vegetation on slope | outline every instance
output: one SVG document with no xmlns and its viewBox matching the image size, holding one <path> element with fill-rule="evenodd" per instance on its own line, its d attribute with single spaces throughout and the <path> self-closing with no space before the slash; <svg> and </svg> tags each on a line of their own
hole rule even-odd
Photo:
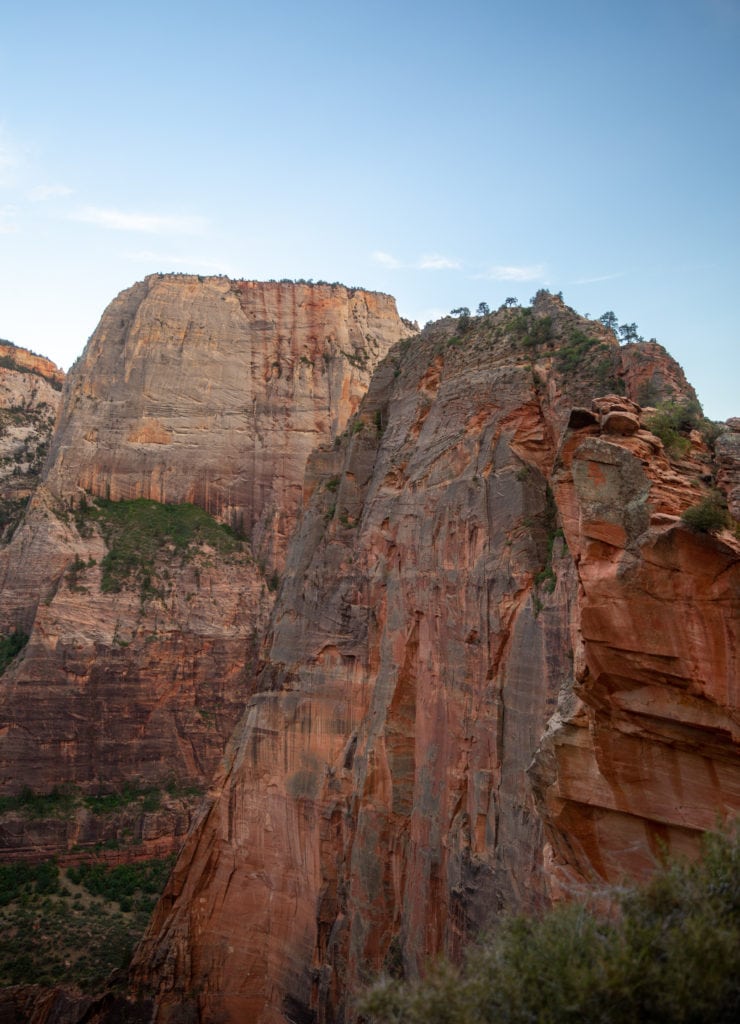
<svg viewBox="0 0 740 1024">
<path fill-rule="evenodd" d="M 84 992 L 94 993 L 110 982 L 110 973 L 127 968 L 134 947 L 143 933 L 156 898 L 163 888 L 172 865 L 173 857 L 113 866 L 86 864 L 61 870 L 53 860 L 34 865 L 15 863 L 0 865 L 0 985 L 30 984 L 78 986 Z"/>
<path fill-rule="evenodd" d="M 105 592 L 118 592 L 126 586 L 138 586 L 143 597 L 158 595 L 156 559 L 164 551 L 186 558 L 190 548 L 207 545 L 224 555 L 242 551 L 244 544 L 228 526 L 220 524 L 201 508 L 192 504 L 163 504 L 146 498 L 118 502 L 97 498 L 94 504 L 82 503 L 76 511 L 77 528 L 84 535 L 91 521 L 97 522 L 108 547 L 108 552 L 102 563 L 101 589 Z"/>
<path fill-rule="evenodd" d="M 706 836 L 703 859 L 696 864 L 666 864 L 645 888 L 629 888 L 617 895 L 618 912 L 609 917 L 576 903 L 559 907 L 539 919 L 519 917 L 507 920 L 493 938 L 473 949 L 460 970 L 445 962 L 434 967 L 424 981 L 414 984 L 388 979 L 378 984 L 366 997 L 362 1013 L 374 1024 L 575 1024 L 582 1021 L 603 1024 L 728 1024 L 740 1019 L 740 828 L 731 835 Z"/>
</svg>

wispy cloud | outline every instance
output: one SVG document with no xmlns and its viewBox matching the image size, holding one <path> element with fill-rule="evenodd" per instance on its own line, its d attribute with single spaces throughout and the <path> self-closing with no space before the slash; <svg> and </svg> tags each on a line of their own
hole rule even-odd
<svg viewBox="0 0 740 1024">
<path fill-rule="evenodd" d="M 383 251 L 374 251 L 371 255 L 372 260 L 390 269 L 398 269 L 404 265 L 391 254 Z"/>
<path fill-rule="evenodd" d="M 28 198 L 35 202 L 41 202 L 56 198 L 60 198 L 72 195 L 74 190 L 63 184 L 54 184 L 52 185 L 40 185 L 33 188 L 28 192 Z"/>
<path fill-rule="evenodd" d="M 545 276 L 545 267 L 541 264 L 527 266 L 497 265 L 492 267 L 480 274 L 476 275 L 476 278 L 502 281 L 523 282 L 543 280 Z"/>
<path fill-rule="evenodd" d="M 417 265 L 418 269 L 427 270 L 452 269 L 461 269 L 461 263 L 457 260 L 453 259 L 437 254 L 429 254 L 421 257 Z"/>
<path fill-rule="evenodd" d="M 207 222 L 204 218 L 191 216 L 171 216 L 130 212 L 113 209 L 88 206 L 69 214 L 70 219 L 112 230 L 156 234 L 198 234 L 205 230 Z"/>
<path fill-rule="evenodd" d="M 569 282 L 573 285 L 583 285 L 612 280 L 625 276 L 625 272 L 618 272 L 615 273 L 592 277 L 579 279 Z"/>
<path fill-rule="evenodd" d="M 436 253 L 423 255 L 413 263 L 404 263 L 388 252 L 382 251 L 376 251 L 371 254 L 373 261 L 382 265 L 389 269 L 426 270 L 438 270 L 451 269 L 458 270 L 462 268 L 460 261 Z"/>
</svg>

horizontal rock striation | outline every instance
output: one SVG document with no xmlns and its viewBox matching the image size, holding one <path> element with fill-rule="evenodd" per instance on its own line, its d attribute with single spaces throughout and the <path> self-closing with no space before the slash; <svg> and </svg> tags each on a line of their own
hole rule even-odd
<svg viewBox="0 0 740 1024">
<path fill-rule="evenodd" d="M 351 1019 L 356 992 L 380 969 L 414 975 L 431 954 L 453 954 L 503 911 L 535 908 L 583 883 L 646 870 L 660 840 L 672 850 L 693 848 L 698 832 L 739 807 L 737 744 L 729 723 L 737 712 L 738 539 L 727 530 L 714 537 L 691 533 L 677 517 L 707 492 L 712 455 L 697 432 L 678 461 L 648 429 L 634 398 L 647 379 L 671 398 L 695 397 L 664 350 L 647 343 L 652 369 L 618 346 L 608 330 L 578 317 L 556 297 L 540 294 L 532 310 L 505 310 L 471 322 L 443 321 L 393 350 L 374 375 L 367 397 L 338 448 L 320 448 L 308 463 L 305 482 L 306 509 L 294 536 L 268 634 L 257 687 L 137 955 L 133 977 L 139 993 L 156 1000 L 155 1020 L 172 1024 L 188 1021 L 339 1022 Z"/>
<path fill-rule="evenodd" d="M 29 498 L 34 493 L 48 448 L 59 405 L 64 373 L 48 360 L 6 342 L 0 342 L 0 545 L 8 542 L 21 519 Z"/>
<path fill-rule="evenodd" d="M 389 296 L 329 285 L 241 282 L 220 278 L 154 275 L 124 292 L 110 304 L 83 354 L 70 373 L 42 482 L 12 540 L 0 553 L 0 635 L 22 630 L 29 642 L 0 677 L 0 794 L 18 795 L 25 787 L 44 794 L 61 787 L 76 793 L 73 810 L 37 821 L 23 808 L 0 816 L 0 844 L 6 856 L 36 857 L 117 842 L 128 856 L 175 847 L 242 711 L 251 688 L 259 646 L 301 500 L 305 462 L 312 447 L 339 435 L 365 390 L 376 362 L 408 331 Z M 102 820 L 79 808 L 90 795 L 121 790 L 125 783 L 160 789 L 162 806 L 156 814 L 136 814 L 136 804 Z M 196 794 L 173 802 L 167 795 L 172 784 Z M 151 507 L 138 499 L 153 499 L 174 508 Z M 213 517 L 236 528 L 236 535 L 220 528 Z"/>
<path fill-rule="evenodd" d="M 109 306 L 71 375 L 46 481 L 54 496 L 75 500 L 80 491 L 114 500 L 143 497 L 170 503 L 194 502 L 249 537 L 255 556 L 272 570 L 280 568 L 299 507 L 305 460 L 316 445 L 341 433 L 366 390 L 374 365 L 410 328 L 399 319 L 394 300 L 386 295 L 330 285 L 235 281 L 220 277 L 153 275 L 120 294 Z"/>
</svg>

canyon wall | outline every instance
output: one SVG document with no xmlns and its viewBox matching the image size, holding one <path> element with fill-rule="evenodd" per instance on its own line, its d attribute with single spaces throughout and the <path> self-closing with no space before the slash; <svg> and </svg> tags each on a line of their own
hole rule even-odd
<svg viewBox="0 0 740 1024">
<path fill-rule="evenodd" d="M 35 817 L 22 807 L 0 815 L 0 845 L 5 857 L 36 857 L 81 849 L 125 859 L 175 849 L 250 694 L 258 648 L 300 505 L 305 462 L 314 445 L 337 438 L 358 405 L 376 363 L 408 331 L 389 296 L 331 285 L 244 282 L 180 275 L 154 275 L 115 298 L 68 377 L 44 473 L 20 525 L 0 552 L 0 634 L 22 633 L 28 643 L 0 677 L 0 793 L 68 791 L 57 812 Z M 94 796 L 127 787 L 128 803 L 116 816 L 95 814 Z M 32 378 L 40 399 L 44 379 Z"/>
<path fill-rule="evenodd" d="M 740 809 L 736 717 L 739 538 L 728 528 L 711 535 L 689 531 L 679 514 L 708 495 L 715 468 L 711 452 L 697 430 L 674 452 L 665 448 L 635 400 L 695 399 L 678 366 L 655 344 L 619 347 L 610 332 L 545 293 L 530 310 L 506 309 L 468 323 L 444 320 L 394 349 L 373 376 L 369 392 L 339 446 L 321 446 L 308 462 L 304 488 L 306 507 L 290 547 L 254 693 L 136 956 L 133 978 L 140 998 L 154 1000 L 157 1022 L 252 1021 L 269 1024 L 349 1021 L 360 987 L 381 969 L 413 976 L 428 957 L 442 951 L 452 955 L 503 911 L 532 909 L 587 886 L 649 871 L 655 849 L 694 851 L 701 831 Z M 727 479 L 737 472 L 732 445 L 722 438 Z"/>
<path fill-rule="evenodd" d="M 7 342 L 0 341 L 0 545 L 8 542 L 21 519 L 29 498 L 36 488 L 60 404 L 60 394 L 65 374 L 49 360 Z"/>
<path fill-rule="evenodd" d="M 280 568 L 299 508 L 304 461 L 317 444 L 340 434 L 366 390 L 373 368 L 395 342 L 412 332 L 399 318 L 391 296 L 341 286 L 235 281 L 220 277 L 153 275 L 123 292 L 111 303 L 72 373 L 53 446 L 47 484 L 54 496 L 74 500 L 80 492 L 115 500 L 145 497 L 161 502 L 197 504 L 248 537 L 254 554 L 270 571 Z"/>
</svg>

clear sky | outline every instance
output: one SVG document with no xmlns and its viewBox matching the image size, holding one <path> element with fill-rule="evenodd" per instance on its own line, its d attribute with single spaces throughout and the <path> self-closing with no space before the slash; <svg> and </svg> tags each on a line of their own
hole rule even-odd
<svg viewBox="0 0 740 1024">
<path fill-rule="evenodd" d="M 253 278 L 304 277 L 361 285 L 395 294 L 401 314 L 423 323 L 457 306 L 498 305 L 509 295 L 526 302 L 540 286 L 563 291 L 566 302 L 594 318 L 608 309 L 663 343 L 682 364 L 711 418 L 740 415 L 740 0 L 394 0 L 285 0 L 207 3 L 129 0 L 120 4 L 7 0 L 0 19 L 0 335 L 70 366 L 114 294 L 152 271 L 187 271 Z"/>
</svg>

